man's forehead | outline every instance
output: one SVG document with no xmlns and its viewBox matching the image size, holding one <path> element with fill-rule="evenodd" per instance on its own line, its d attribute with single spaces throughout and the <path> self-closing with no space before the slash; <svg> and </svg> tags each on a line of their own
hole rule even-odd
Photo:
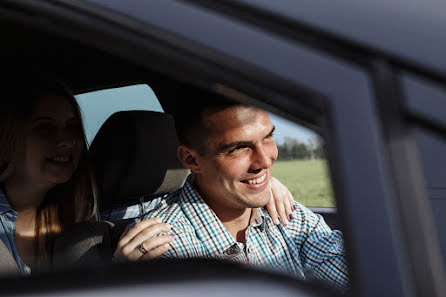
<svg viewBox="0 0 446 297">
<path fill-rule="evenodd" d="M 260 109 L 251 106 L 237 105 L 235 106 L 231 106 L 221 109 L 211 110 L 213 109 L 207 111 L 205 117 L 205 122 L 209 129 L 214 132 L 221 132 L 230 129 L 236 128 L 243 125 L 253 123 L 260 117 L 269 115 L 266 112 Z"/>
<path fill-rule="evenodd" d="M 264 137 L 268 134 L 273 127 L 268 114 L 263 110 L 252 107 L 244 106 L 233 106 L 214 112 L 210 112 L 207 116 L 207 125 L 210 132 L 209 136 L 215 144 L 219 143 L 219 145 L 229 142 L 236 141 L 249 141 Z"/>
</svg>

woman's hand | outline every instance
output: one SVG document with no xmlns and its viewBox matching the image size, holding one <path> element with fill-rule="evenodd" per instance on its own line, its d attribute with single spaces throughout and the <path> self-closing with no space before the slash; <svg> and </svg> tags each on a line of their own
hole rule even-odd
<svg viewBox="0 0 446 297">
<path fill-rule="evenodd" d="M 294 199 L 292 195 L 288 189 L 274 177 L 271 177 L 271 198 L 266 206 L 267 210 L 273 221 L 275 225 L 280 225 L 279 217 L 284 225 L 287 225 L 288 221 L 289 220 L 293 219 L 292 214 L 291 214 L 294 209 Z"/>
<path fill-rule="evenodd" d="M 156 237 L 156 235 L 170 231 L 170 225 L 164 223 L 158 218 L 150 218 L 136 223 L 130 230 L 128 225 L 121 236 L 114 254 L 113 259 L 115 261 L 132 261 L 153 259 L 161 255 L 167 251 L 169 247 L 168 243 L 174 240 L 172 235 L 164 235 Z"/>
</svg>

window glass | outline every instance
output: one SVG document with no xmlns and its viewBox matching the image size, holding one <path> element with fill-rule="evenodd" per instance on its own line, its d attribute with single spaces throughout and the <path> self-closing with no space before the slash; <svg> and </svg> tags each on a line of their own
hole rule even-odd
<svg viewBox="0 0 446 297">
<path fill-rule="evenodd" d="M 446 136 L 426 128 L 416 127 L 413 130 L 422 165 L 428 198 L 432 208 L 435 223 L 437 227 L 439 241 L 444 260 L 446 260 L 446 226 L 446 187 L 446 176 L 445 172 L 446 164 Z M 444 125 L 446 117 L 446 91 L 443 87 L 418 77 L 407 75 L 403 77 L 403 81 L 406 93 L 406 104 L 409 111 L 415 115 L 438 125 Z"/>
<path fill-rule="evenodd" d="M 446 228 L 443 227 L 446 226 L 446 176 L 445 172 L 446 164 L 446 139 L 439 136 L 425 129 L 415 128 L 415 137 L 418 146 L 423 167 L 427 193 L 433 212 L 435 224 L 436 224 L 441 248 L 444 260 L 446 261 Z"/>
<path fill-rule="evenodd" d="M 293 122 L 271 114 L 271 119 L 276 128 L 274 134 L 279 153 L 278 158 L 274 166 L 272 174 L 284 184 L 291 192 L 295 200 L 306 206 L 321 207 L 335 207 L 335 202 L 329 176 L 327 161 L 325 157 L 324 144 L 322 138 L 310 130 Z"/>
<path fill-rule="evenodd" d="M 90 144 L 96 134 L 101 126 L 107 119 L 112 114 L 119 111 L 132 110 L 145 110 L 163 112 L 163 110 L 159 102 L 151 88 L 147 85 L 143 84 L 129 86 L 116 88 L 97 91 L 82 94 L 75 96 L 81 110 L 88 144 Z"/>
</svg>

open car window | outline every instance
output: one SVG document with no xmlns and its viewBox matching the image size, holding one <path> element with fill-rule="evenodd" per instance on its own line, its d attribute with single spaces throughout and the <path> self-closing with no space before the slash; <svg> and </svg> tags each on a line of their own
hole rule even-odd
<svg viewBox="0 0 446 297">
<path fill-rule="evenodd" d="M 309 207 L 327 207 L 331 208 L 336 206 L 335 204 L 323 139 L 320 136 L 309 129 L 276 115 L 271 114 L 271 119 L 275 126 L 275 138 L 279 153 L 276 163 L 273 169 L 273 175 L 281 181 L 291 192 L 295 200 Z"/>
<path fill-rule="evenodd" d="M 148 111 L 176 116 L 183 111 L 181 107 L 191 99 L 181 93 L 181 88 L 192 89 L 195 93 L 214 91 L 196 86 L 191 83 L 178 80 L 156 71 L 142 69 L 131 64 L 125 63 L 111 55 L 104 55 L 87 47 L 83 53 L 87 57 L 103 56 L 104 62 L 92 63 L 92 71 L 102 73 L 98 82 L 78 80 L 68 71 L 60 75 L 65 83 L 72 88 L 82 113 L 88 144 L 91 145 L 102 125 L 118 111 Z M 334 196 L 328 171 L 328 163 L 323 140 L 313 129 L 317 126 L 317 123 L 299 115 L 287 116 L 297 121 L 288 120 L 271 112 L 272 121 L 276 128 L 276 138 L 279 154 L 273 173 L 292 193 L 296 201 L 305 206 L 320 207 L 335 207 Z M 117 142 L 128 148 L 137 150 L 142 158 L 120 163 L 107 173 L 121 174 L 122 179 L 112 182 L 96 174 L 99 193 L 98 207 L 103 206 L 108 195 L 103 189 L 111 184 L 120 190 L 134 184 L 133 178 L 143 180 L 145 184 L 150 182 L 150 176 L 143 170 L 134 175 L 128 170 L 128 164 L 138 164 L 146 170 L 166 169 L 150 162 L 143 156 L 146 152 L 133 143 L 122 142 L 116 133 Z M 157 205 L 144 205 L 145 197 L 152 198 L 156 191 L 150 193 L 138 192 L 139 190 L 124 194 L 121 198 L 125 200 L 128 196 L 142 204 L 126 205 L 138 209 L 138 217 Z M 320 216 L 312 217 L 315 228 L 322 225 L 326 228 L 323 222 L 318 223 L 325 215 L 327 224 L 337 228 L 340 224 L 338 218 L 320 211 Z M 107 238 L 110 250 L 115 247 L 120 235 L 117 231 Z M 135 155 L 130 152 L 121 158 L 107 158 L 104 162 L 112 165 Z M 122 71 L 112 72 L 103 68 L 104 64 L 111 65 L 116 64 L 118 69 L 121 62 Z M 149 138 L 150 134 L 143 134 L 138 140 L 144 141 L 146 136 L 148 145 L 158 142 L 158 138 Z M 335 235 L 339 246 L 339 250 L 343 252 L 342 236 L 338 231 Z M 232 102 L 236 99 L 229 94 L 219 94 L 215 92 L 215 96 L 223 97 Z M 162 165 L 164 160 L 156 153 L 147 151 L 147 155 L 152 155 Z M 66 248 L 79 252 L 81 249 L 74 242 Z M 114 149 L 115 145 L 106 146 L 106 151 L 102 151 L 103 155 Z M 299 276 L 286 271 L 283 277 L 295 277 Z M 101 265 L 94 266 L 91 260 L 89 269 L 100 269 Z M 266 272 L 280 275 L 277 271 L 271 267 Z M 109 253 L 109 259 L 103 258 L 105 262 L 110 261 L 113 253 Z M 293 265 L 302 260 L 289 260 Z M 254 105 L 259 102 L 253 93 Z M 83 90 L 100 89 L 91 93 Z M 91 155 L 93 164 L 95 162 L 95 155 Z M 162 192 L 161 198 L 170 193 Z M 265 270 L 260 267 L 252 267 L 261 271 Z M 162 130 L 157 126 L 151 126 L 156 130 Z M 115 225 L 126 226 L 114 221 Z M 63 268 L 70 269 L 71 263 Z M 267 105 L 266 110 L 274 109 Z M 283 267 L 278 261 L 277 267 Z M 66 41 L 69 46 L 73 41 Z M 96 157 L 102 155 L 96 152 Z M 299 277 L 304 276 L 303 271 Z M 121 217 L 125 219 L 132 217 Z M 91 253 L 90 248 L 87 253 Z"/>
<path fill-rule="evenodd" d="M 322 106 L 316 86 L 296 87 L 291 82 L 289 90 L 281 94 L 281 86 L 265 85 L 260 81 L 256 83 L 258 87 L 244 90 L 242 86 L 233 86 L 228 82 L 215 83 L 214 78 L 206 77 L 204 69 L 199 69 L 197 79 L 190 79 L 176 76 L 173 65 L 163 65 L 161 70 L 119 58 L 118 55 L 80 43 L 74 39 L 63 39 L 50 33 L 40 32 L 42 40 L 52 40 L 47 43 L 41 41 L 42 48 L 37 49 L 30 57 L 33 63 L 49 63 L 45 74 L 58 78 L 74 92 L 82 114 L 93 165 L 111 165 L 105 172 L 106 178 L 95 172 L 99 195 L 98 207 L 102 208 L 110 197 L 142 202 L 135 205 L 140 215 L 149 210 L 145 200 L 161 193 L 161 199 L 170 193 L 162 192 L 164 181 L 170 178 L 175 179 L 178 168 L 158 156 L 161 152 L 149 151 L 164 133 L 161 126 L 147 125 L 160 134 L 151 138 L 141 126 L 135 125 L 132 129 L 142 129 L 135 142 L 127 142 L 125 137 L 135 131 L 122 131 L 119 121 L 116 125 L 116 131 L 108 131 L 116 142 L 103 146 L 103 151 L 95 151 L 94 146 L 102 125 L 119 111 L 133 111 L 132 119 L 140 115 L 137 111 L 160 113 L 175 119 L 192 98 L 187 96 L 188 92 L 183 93 L 183 89 L 198 93 L 213 94 L 228 101 L 243 103 L 237 92 L 252 99 L 250 103 L 268 111 L 276 128 L 276 138 L 279 154 L 273 173 L 292 193 L 296 201 L 305 206 L 296 208 L 294 218 L 298 217 L 298 210 L 308 216 L 309 220 L 299 222 L 293 230 L 303 230 L 308 227 L 313 234 L 312 239 L 328 234 L 319 244 L 336 242 L 335 251 L 327 251 L 327 255 L 339 258 L 329 267 L 342 270 L 342 286 L 348 286 L 347 271 L 341 232 L 331 232 L 321 219 L 326 216 L 326 222 L 335 228 L 341 225 L 337 217 L 322 212 L 315 214 L 305 207 L 335 207 L 334 196 L 328 171 L 328 162 L 321 134 L 325 129 L 319 119 L 321 106 L 314 107 L 307 104 L 314 99 Z M 103 233 L 94 234 L 94 247 L 86 249 L 84 256 L 82 249 L 84 229 L 62 238 L 75 240 L 64 247 L 63 257 L 55 256 L 55 270 L 48 273 L 50 277 L 57 274 L 60 268 L 67 270 L 78 268 L 72 259 L 77 259 L 94 274 L 110 264 L 121 233 L 114 227 L 125 227 L 128 222 L 100 222 Z M 259 273 L 264 273 L 287 279 L 302 280 L 311 268 L 311 257 L 321 261 L 317 250 L 313 250 L 311 241 L 301 243 L 311 249 L 308 260 L 301 258 L 295 247 L 300 245 L 301 235 L 293 233 L 292 238 L 283 235 L 279 245 L 290 245 L 290 249 L 284 249 L 283 257 L 278 257 L 274 250 L 275 244 L 270 242 L 271 252 L 262 255 L 264 245 L 259 243 L 256 250 L 249 247 L 240 250 L 245 257 L 258 257 L 251 262 L 262 264 L 250 268 Z M 147 193 L 140 189 L 152 182 L 159 182 L 147 173 L 151 170 L 161 170 L 159 184 Z M 261 101 L 268 97 L 263 91 L 274 93 L 271 97 L 288 98 L 277 103 L 272 102 L 262 105 Z M 107 159 L 109 153 L 120 145 L 126 150 L 125 155 Z M 47 51 L 54 43 L 61 60 L 70 65 L 61 65 L 52 58 L 53 52 Z M 296 54 L 294 47 L 281 40 L 287 55 L 292 56 Z M 265 216 L 277 236 L 286 229 L 283 224 L 279 227 L 274 226 Z M 102 252 L 105 247 L 107 256 L 101 255 L 100 263 L 88 257 Z M 22 34 L 34 35 L 33 29 L 21 26 Z M 194 71 L 186 70 L 177 73 L 188 76 L 197 75 Z M 110 273 L 124 277 L 123 271 L 112 268 Z M 70 63 L 72 57 L 77 57 L 85 63 Z M 319 64 L 319 57 L 311 53 L 306 53 Z M 253 65 L 260 64 L 265 60 L 247 61 Z M 292 103 L 289 111 L 284 103 L 290 99 Z M 314 272 L 315 277 L 324 278 L 323 273 Z M 139 147 L 140 141 L 148 145 L 147 149 Z M 330 276 L 326 279 L 339 277 L 330 270 Z M 30 278 L 39 277 L 39 272 L 35 271 Z M 281 67 L 273 67 L 274 72 L 281 72 Z M 117 179 L 107 179 L 111 175 L 119 175 Z M 56 253 L 60 250 L 60 244 L 56 242 Z M 107 187 L 114 187 L 115 191 L 106 191 Z M 167 176 L 168 169 L 172 169 L 172 176 Z M 269 46 L 274 44 L 273 39 L 268 39 Z M 196 214 L 194 220 L 200 220 L 201 216 Z M 308 276 L 308 281 L 314 281 L 313 276 Z M 211 266 L 213 261 L 203 260 Z M 80 273 L 79 278 L 89 277 Z M 202 254 L 204 258 L 208 259 L 210 255 Z M 34 60 L 38 55 L 45 58 Z M 218 84 L 224 88 L 218 91 Z M 317 282 L 320 287 L 327 286 Z M 80 71 L 86 76 L 79 76 Z M 99 161 L 95 158 L 105 157 Z M 161 151 L 168 149 L 160 147 Z M 135 171 L 133 165 L 138 166 Z"/>
</svg>

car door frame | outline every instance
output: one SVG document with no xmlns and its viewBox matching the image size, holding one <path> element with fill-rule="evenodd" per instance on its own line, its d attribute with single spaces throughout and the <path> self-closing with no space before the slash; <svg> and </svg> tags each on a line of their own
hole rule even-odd
<svg viewBox="0 0 446 297">
<path fill-rule="evenodd" d="M 323 40 L 317 39 L 313 42 L 290 36 L 281 23 L 277 24 L 272 20 L 261 24 L 251 22 L 252 18 L 244 18 L 229 5 L 224 12 L 179 1 L 156 1 L 146 4 L 141 1 L 132 1 L 133 5 L 152 5 L 164 11 L 170 11 L 179 19 L 187 19 L 203 25 L 208 18 L 216 18 L 223 27 L 240 26 L 239 38 L 248 30 L 260 30 L 262 35 L 284 42 L 293 48 L 286 55 L 291 55 L 293 63 L 281 73 L 277 73 L 277 65 L 261 63 L 253 66 L 246 54 L 234 58 L 223 48 L 214 49 L 219 40 L 217 36 L 197 40 L 195 33 L 186 27 L 180 32 L 170 30 L 169 21 L 156 18 L 155 12 L 147 11 L 146 20 L 127 11 L 127 16 L 118 12 L 123 4 L 114 3 L 114 11 L 92 2 L 48 1 L 6 1 L 3 7 L 20 12 L 21 18 L 24 12 L 32 13 L 26 22 L 71 38 L 77 39 L 119 56 L 131 57 L 132 61 L 158 70 L 181 81 L 185 81 L 204 88 L 211 88 L 209 82 L 218 82 L 228 90 L 244 90 L 232 96 L 242 102 L 252 102 L 295 121 L 301 120 L 322 128 L 321 132 L 327 143 L 328 157 L 347 247 L 353 290 L 363 296 L 421 296 L 428 292 L 432 296 L 441 296 L 445 291 L 438 278 L 423 277 L 420 272 L 427 272 L 429 277 L 436 273 L 441 277 L 445 274 L 435 261 L 438 254 L 433 227 L 432 218 L 412 215 L 427 210 L 425 193 L 416 172 L 420 162 L 413 156 L 414 144 L 409 135 L 406 141 L 394 146 L 395 134 L 385 132 L 390 122 L 400 129 L 405 126 L 399 109 L 401 97 L 398 93 L 398 82 L 390 60 L 376 58 L 365 64 L 363 55 L 351 54 L 352 49 L 327 50 Z M 421 243 L 407 224 L 410 218 L 419 231 L 428 235 Z M 42 13 L 46 18 L 60 21 L 65 27 L 54 28 L 42 18 L 38 19 L 34 13 Z M 410 155 L 413 159 L 413 166 L 403 166 L 399 154 Z M 433 256 L 425 265 L 417 251 L 430 252 Z M 296 64 L 306 65 L 306 72 L 289 68 Z M 309 36 L 312 32 L 299 32 L 303 36 Z M 149 55 L 155 55 L 160 58 L 155 60 Z M 274 53 L 279 54 L 281 50 L 275 49 Z M 403 193 L 410 194 L 402 199 Z M 264 43 L 267 48 L 273 45 Z M 390 103 L 390 112 L 386 110 Z M 251 16 L 253 12 L 245 12 Z"/>
</svg>

